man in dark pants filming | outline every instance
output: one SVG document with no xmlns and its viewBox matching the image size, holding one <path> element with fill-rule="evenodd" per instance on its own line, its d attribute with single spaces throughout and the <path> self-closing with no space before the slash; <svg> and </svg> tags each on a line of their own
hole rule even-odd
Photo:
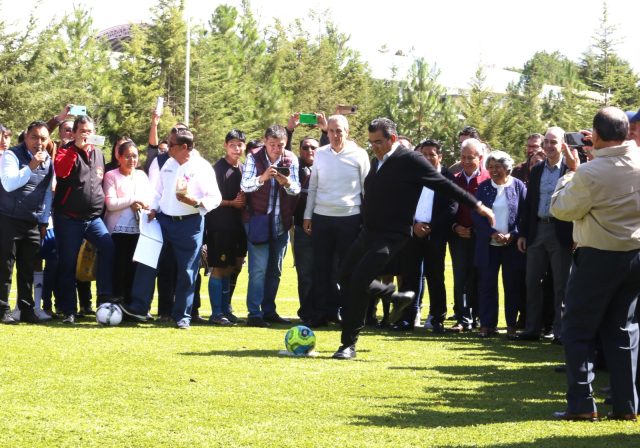
<svg viewBox="0 0 640 448">
<path fill-rule="evenodd" d="M 488 218 L 494 226 L 493 212 L 440 174 L 423 156 L 399 145 L 395 122 L 385 118 L 376 118 L 368 127 L 370 144 L 375 156 L 372 160 L 370 171 L 365 180 L 363 228 L 346 255 L 340 277 L 340 288 L 346 299 L 341 340 L 342 344 L 333 356 L 336 359 L 352 359 L 356 357 L 355 345 L 360 331 L 364 326 L 367 307 L 372 296 L 377 296 L 394 302 L 396 306 L 405 307 L 412 302 L 414 293 L 396 293 L 394 284 L 387 285 L 375 279 L 383 273 L 386 265 L 410 239 L 416 205 L 423 187 L 427 187 L 451 197 L 474 208 L 477 213 Z"/>
<path fill-rule="evenodd" d="M 562 339 L 565 352 L 568 388 L 566 411 L 554 413 L 555 418 L 567 420 L 598 420 L 598 415 L 591 385 L 594 378 L 593 368 L 596 340 L 600 338 L 604 355 L 609 368 L 613 411 L 608 415 L 610 419 L 637 420 L 638 397 L 635 384 L 638 354 L 638 325 L 635 315 L 637 299 L 640 292 L 640 187 L 640 152 L 634 141 L 625 141 L 629 125 L 625 112 L 613 107 L 606 107 L 597 113 L 593 121 L 593 160 L 566 174 L 559 180 L 551 201 L 550 211 L 557 219 L 574 222 L 573 238 L 577 244 L 566 292 L 564 313 L 562 319 Z M 565 148 L 565 156 L 576 160 L 578 155 Z"/>
</svg>

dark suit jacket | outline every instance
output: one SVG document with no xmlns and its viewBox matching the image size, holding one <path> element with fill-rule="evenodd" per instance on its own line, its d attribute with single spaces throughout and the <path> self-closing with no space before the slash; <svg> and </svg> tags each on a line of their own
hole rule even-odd
<svg viewBox="0 0 640 448">
<path fill-rule="evenodd" d="M 412 228 L 416 205 L 419 199 L 423 186 L 430 188 L 439 193 L 451 197 L 460 203 L 475 207 L 477 200 L 455 184 L 441 175 L 420 153 L 398 146 L 378 170 L 378 159 L 374 157 L 372 161 L 371 168 L 365 180 L 365 191 L 362 211 L 364 227 L 367 231 L 382 233 L 401 233 L 409 237 L 412 233 Z"/>
<path fill-rule="evenodd" d="M 432 230 L 427 238 L 434 240 L 446 241 L 450 235 L 452 226 L 458 207 L 458 203 L 451 198 L 440 192 L 434 192 L 432 215 L 430 226 Z M 446 167 L 442 166 L 440 172 L 445 177 L 453 182 L 455 177 L 450 173 Z"/>
<path fill-rule="evenodd" d="M 527 237 L 527 244 L 531 244 L 536 237 L 538 224 L 538 208 L 540 197 L 540 183 L 543 171 L 544 165 L 547 161 L 543 161 L 534 166 L 530 173 L 527 194 L 525 209 L 522 218 L 520 229 L 521 236 Z M 567 248 L 571 248 L 573 244 L 572 233 L 573 227 L 573 223 L 558 220 L 554 220 L 554 225 L 557 237 L 560 243 Z M 560 169 L 561 177 L 567 172 L 567 167 L 563 160 Z"/>
</svg>

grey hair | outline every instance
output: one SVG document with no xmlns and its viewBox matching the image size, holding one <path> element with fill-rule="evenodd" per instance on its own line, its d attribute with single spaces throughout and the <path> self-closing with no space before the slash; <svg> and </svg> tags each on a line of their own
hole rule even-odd
<svg viewBox="0 0 640 448">
<path fill-rule="evenodd" d="M 489 169 L 488 168 L 490 161 L 494 160 L 499 163 L 503 165 L 509 175 L 513 169 L 514 161 L 511 156 L 507 153 L 503 151 L 499 150 L 494 150 L 486 157 L 485 168 Z"/>
<path fill-rule="evenodd" d="M 347 119 L 344 115 L 336 114 L 337 115 L 332 115 L 327 119 L 327 123 L 334 121 L 341 125 L 344 129 L 348 131 L 349 129 L 349 124 Z"/>
<path fill-rule="evenodd" d="M 482 159 L 485 155 L 485 146 L 480 140 L 473 138 L 468 138 L 461 143 L 460 151 L 467 148 L 473 148 L 480 159 Z"/>
</svg>

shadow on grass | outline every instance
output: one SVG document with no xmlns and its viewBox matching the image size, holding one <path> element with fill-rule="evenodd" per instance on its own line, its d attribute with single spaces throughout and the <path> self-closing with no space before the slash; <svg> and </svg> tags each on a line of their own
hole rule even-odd
<svg viewBox="0 0 640 448">
<path fill-rule="evenodd" d="M 503 444 L 497 443 L 493 445 L 494 447 L 525 448 L 554 448 L 561 447 L 584 448 L 607 447 L 630 447 L 638 445 L 638 434 L 622 433 L 614 433 L 606 435 L 580 436 L 550 436 L 542 438 L 537 438 L 529 442 L 523 442 L 507 443 Z M 566 424 L 583 425 L 591 425 L 591 423 L 582 423 L 576 422 Z M 440 445 L 442 448 L 452 446 L 450 445 Z M 458 445 L 461 446 L 474 446 L 472 445 Z"/>
<path fill-rule="evenodd" d="M 212 350 L 201 352 L 184 352 L 178 354 L 185 356 L 220 356 L 244 358 L 269 358 L 296 359 L 296 357 L 284 355 L 280 355 L 277 350 L 251 349 L 239 350 Z M 305 359 L 330 359 L 334 352 L 321 352 L 318 356 L 312 357 L 299 357 Z M 337 363 L 368 362 L 372 361 L 355 358 L 355 360 L 343 361 L 338 360 L 332 361 Z M 368 350 L 359 350 L 359 352 L 368 352 Z"/>
<path fill-rule="evenodd" d="M 398 371 L 399 379 L 403 375 L 401 371 L 408 370 L 417 372 L 441 386 L 431 387 L 423 392 L 430 398 L 416 402 L 415 395 L 405 397 L 389 407 L 382 398 L 381 408 L 386 408 L 381 414 L 356 416 L 354 424 L 388 427 L 463 427 L 486 424 L 511 422 L 544 421 L 552 420 L 552 412 L 565 410 L 565 375 L 553 372 L 553 365 L 562 362 L 563 355 L 561 347 L 541 343 L 533 344 L 512 343 L 501 338 L 486 340 L 477 338 L 476 334 L 424 335 L 412 334 L 396 335 L 399 340 L 436 342 L 441 341 L 451 345 L 451 350 L 458 362 L 465 363 L 468 358 L 476 365 L 442 365 L 420 366 L 393 365 L 386 368 Z"/>
</svg>

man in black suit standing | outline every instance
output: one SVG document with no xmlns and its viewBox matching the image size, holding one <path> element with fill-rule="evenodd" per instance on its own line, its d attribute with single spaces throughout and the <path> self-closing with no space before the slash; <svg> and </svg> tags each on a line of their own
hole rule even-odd
<svg viewBox="0 0 640 448">
<path fill-rule="evenodd" d="M 413 236 L 407 246 L 406 255 L 406 268 L 403 274 L 403 289 L 414 291 L 416 296 L 412 305 L 405 310 L 402 320 L 392 328 L 399 331 L 410 330 L 414 328 L 414 323 L 420 304 L 420 292 L 423 287 L 422 276 L 426 277 L 428 288 L 432 329 L 434 333 L 444 333 L 444 320 L 446 316 L 446 293 L 444 272 L 447 240 L 451 232 L 451 228 L 458 206 L 457 202 L 445 195 L 435 192 L 427 187 L 423 187 L 416 209 L 413 227 Z M 415 150 L 421 153 L 438 172 L 451 181 L 454 179 L 446 167 L 441 165 L 442 158 L 441 145 L 437 140 L 427 139 L 418 144 Z"/>
<path fill-rule="evenodd" d="M 405 307 L 413 300 L 414 294 L 394 293 L 395 287 L 376 280 L 390 260 L 401 250 L 411 237 L 415 208 L 423 187 L 431 188 L 475 209 L 477 213 L 488 218 L 494 224 L 494 216 L 492 211 L 444 177 L 420 154 L 399 145 L 395 122 L 386 118 L 377 118 L 371 122 L 368 128 L 370 145 L 375 156 L 372 160 L 371 168 L 365 180 L 363 228 L 347 254 L 340 277 L 340 288 L 346 299 L 342 326 L 341 345 L 334 355 L 334 359 L 352 359 L 356 357 L 355 345 L 360 331 L 364 326 L 367 307 L 372 296 L 395 300 L 396 304 Z"/>
<path fill-rule="evenodd" d="M 575 160 L 563 158 L 563 151 L 568 150 L 564 138 L 565 131 L 558 127 L 551 127 L 546 132 L 543 143 L 543 148 L 547 156 L 546 161 L 541 162 L 532 169 L 529 180 L 528 189 L 520 236 L 517 242 L 518 249 L 527 254 L 526 271 L 526 326 L 524 331 L 514 336 L 515 340 L 539 340 L 542 327 L 543 309 L 543 290 L 541 283 L 550 264 L 553 278 L 555 316 L 553 325 L 554 339 L 556 343 L 560 343 L 562 305 L 571 265 L 573 246 L 572 233 L 573 225 L 569 222 L 560 221 L 552 216 L 550 210 L 551 198 L 558 180 L 569 170 L 575 170 Z"/>
</svg>

